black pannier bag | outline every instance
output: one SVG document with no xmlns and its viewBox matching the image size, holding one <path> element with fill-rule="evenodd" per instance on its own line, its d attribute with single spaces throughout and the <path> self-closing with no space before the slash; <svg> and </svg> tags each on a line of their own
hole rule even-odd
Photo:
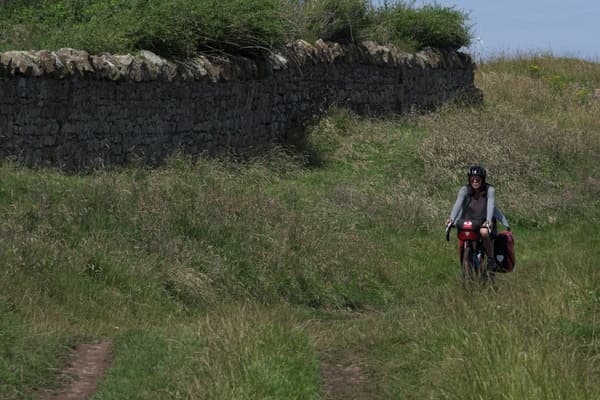
<svg viewBox="0 0 600 400">
<path fill-rule="evenodd" d="M 514 268 L 515 264 L 514 243 L 513 237 L 511 231 L 503 231 L 497 235 L 494 241 L 494 257 L 496 261 L 496 272 L 511 272 Z"/>
</svg>

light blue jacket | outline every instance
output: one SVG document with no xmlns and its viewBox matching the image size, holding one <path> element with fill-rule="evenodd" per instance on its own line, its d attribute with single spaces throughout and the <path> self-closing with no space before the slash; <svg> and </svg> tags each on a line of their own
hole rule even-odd
<svg viewBox="0 0 600 400">
<path fill-rule="evenodd" d="M 509 228 L 509 224 L 508 221 L 501 211 L 495 206 L 495 190 L 493 186 L 489 185 L 488 184 L 487 190 L 486 220 L 491 221 L 495 219 L 501 222 L 504 227 Z M 464 186 L 459 190 L 457 198 L 450 215 L 450 219 L 454 222 L 459 219 L 461 219 L 468 209 L 470 197 L 468 186 Z"/>
</svg>

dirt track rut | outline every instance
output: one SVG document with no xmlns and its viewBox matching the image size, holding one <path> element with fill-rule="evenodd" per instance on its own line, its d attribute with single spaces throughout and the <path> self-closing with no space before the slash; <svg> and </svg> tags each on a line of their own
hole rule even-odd
<svg viewBox="0 0 600 400">
<path fill-rule="evenodd" d="M 108 341 L 101 341 L 94 343 L 86 343 L 78 345 L 73 351 L 67 367 L 62 371 L 61 378 L 64 383 L 59 388 L 51 390 L 44 390 L 34 397 L 38 400 L 87 400 L 94 394 L 97 388 L 98 382 L 110 365 L 111 361 L 111 357 L 112 343 Z"/>
</svg>

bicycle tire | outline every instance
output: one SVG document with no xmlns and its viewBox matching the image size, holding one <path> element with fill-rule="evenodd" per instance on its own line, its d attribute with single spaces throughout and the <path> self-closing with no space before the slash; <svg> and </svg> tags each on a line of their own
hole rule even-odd
<svg viewBox="0 0 600 400">
<path fill-rule="evenodd" d="M 473 259 L 475 252 L 470 244 L 466 243 L 463 250 L 463 258 L 461 264 L 462 273 L 461 275 L 463 287 L 465 287 L 473 280 L 474 274 L 474 270 Z"/>
<path fill-rule="evenodd" d="M 488 268 L 488 263 L 489 259 L 485 253 L 482 253 L 480 267 L 479 272 L 482 284 L 487 285 L 495 286 L 495 275 L 493 271 Z"/>
</svg>

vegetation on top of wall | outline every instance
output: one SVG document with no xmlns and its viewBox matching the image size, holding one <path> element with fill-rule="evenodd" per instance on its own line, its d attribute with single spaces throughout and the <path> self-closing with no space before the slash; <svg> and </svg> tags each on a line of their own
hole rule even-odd
<svg viewBox="0 0 600 400">
<path fill-rule="evenodd" d="M 142 49 L 150 50 L 165 56 L 189 56 L 200 50 L 237 48 L 243 49 L 255 46 L 268 46 L 285 37 L 292 27 L 281 13 L 280 0 L 251 1 L 247 0 L 230 0 L 226 2 L 215 0 L 170 0 L 164 1 L 144 0 L 39 0 L 20 5 L 12 4 L 0 19 L 5 21 L 1 39 L 0 48 L 9 49 L 27 49 L 32 48 L 57 49 L 61 47 L 73 47 L 96 53 L 106 51 L 116 53 L 122 53 Z"/>
<path fill-rule="evenodd" d="M 303 3 L 304 26 L 307 38 L 329 40 L 343 42 L 353 42 L 364 38 L 365 30 L 370 24 L 370 18 L 368 4 L 368 0 L 320 0 L 316 1 L 307 1 Z"/>
<path fill-rule="evenodd" d="M 396 44 L 409 51 L 414 51 L 426 46 L 457 48 L 468 45 L 471 37 L 470 28 L 466 23 L 468 15 L 455 9 L 434 5 L 415 8 L 413 2 L 397 2 L 376 8 L 367 0 L 230 0 L 225 2 L 214 0 L 7 0 L 0 11 L 0 51 L 39 49 L 54 50 L 63 47 L 83 49 L 93 53 L 105 52 L 122 53 L 145 49 L 167 57 L 188 57 L 201 52 L 223 52 L 242 54 L 253 54 L 300 38 L 312 41 L 320 39 L 342 42 L 357 42 L 367 39 Z"/>
<path fill-rule="evenodd" d="M 458 49 L 469 44 L 471 39 L 470 26 L 466 25 L 468 15 L 451 7 L 444 7 L 440 5 L 426 5 L 421 8 L 415 8 L 409 4 L 401 2 L 392 6 L 388 5 L 384 7 L 376 13 L 375 18 L 376 22 L 371 25 L 374 30 L 373 37 L 382 42 L 403 42 L 414 48 L 434 47 Z"/>
</svg>

